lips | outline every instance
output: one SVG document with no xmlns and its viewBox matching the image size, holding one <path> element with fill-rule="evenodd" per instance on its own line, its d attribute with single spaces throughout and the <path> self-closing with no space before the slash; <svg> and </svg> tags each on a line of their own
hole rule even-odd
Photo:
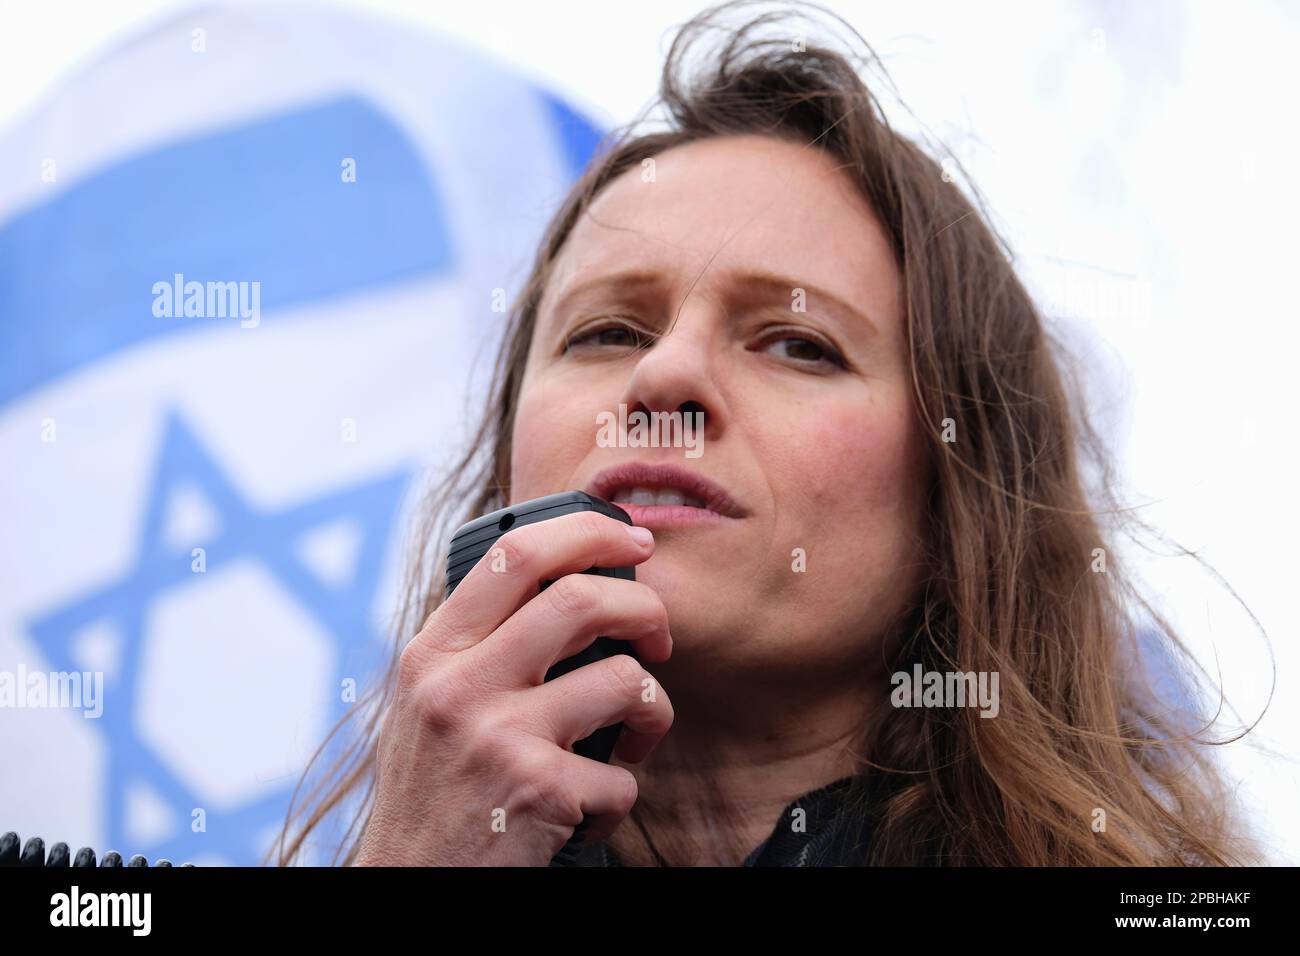
<svg viewBox="0 0 1300 956">
<path fill-rule="evenodd" d="M 631 462 L 604 470 L 587 487 L 588 492 L 620 506 L 630 505 L 629 511 L 654 508 L 693 509 L 730 518 L 742 518 L 746 513 L 720 485 L 702 475 L 677 466 Z"/>
</svg>

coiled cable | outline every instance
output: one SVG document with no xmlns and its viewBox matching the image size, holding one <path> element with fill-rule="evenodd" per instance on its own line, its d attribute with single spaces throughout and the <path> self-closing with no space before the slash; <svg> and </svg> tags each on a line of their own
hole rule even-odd
<svg viewBox="0 0 1300 956">
<path fill-rule="evenodd" d="M 0 837 L 0 867 L 23 867 L 46 868 L 73 867 L 96 867 L 96 854 L 90 847 L 82 847 L 72 859 L 68 844 L 61 842 L 55 843 L 46 855 L 44 839 L 31 836 L 24 845 L 16 832 L 10 831 Z M 117 851 L 108 851 L 98 865 L 103 867 L 149 867 L 147 858 L 139 854 L 133 855 L 124 865 L 122 856 Z M 165 859 L 158 859 L 153 865 L 157 867 L 173 867 L 172 863 Z M 182 866 L 191 867 L 196 865 L 186 861 Z"/>
</svg>

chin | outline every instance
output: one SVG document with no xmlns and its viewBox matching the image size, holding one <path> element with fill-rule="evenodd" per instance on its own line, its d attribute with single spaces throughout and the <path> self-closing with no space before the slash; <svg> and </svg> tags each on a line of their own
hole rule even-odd
<svg viewBox="0 0 1300 956">
<path fill-rule="evenodd" d="M 680 610 L 684 614 L 700 606 L 696 603 L 711 591 L 715 593 L 726 585 L 722 580 L 714 580 L 714 575 L 703 576 L 691 573 L 671 558 L 660 559 L 660 555 L 655 555 L 648 561 L 635 568 L 636 580 L 652 588 L 659 595 L 672 618 L 674 610 Z"/>
<path fill-rule="evenodd" d="M 685 651 L 693 654 L 712 647 L 734 642 L 737 628 L 750 626 L 738 620 L 737 610 L 731 606 L 736 590 L 717 574 L 693 575 L 681 568 L 656 567 L 647 569 L 644 565 L 637 567 L 637 581 L 646 584 L 658 593 L 666 609 L 674 644 L 672 660 L 677 660 Z"/>
</svg>

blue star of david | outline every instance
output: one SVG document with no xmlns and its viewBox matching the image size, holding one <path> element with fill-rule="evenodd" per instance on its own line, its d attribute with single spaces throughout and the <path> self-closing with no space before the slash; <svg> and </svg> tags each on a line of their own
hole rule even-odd
<svg viewBox="0 0 1300 956">
<path fill-rule="evenodd" d="M 215 852 L 241 866 L 260 863 L 265 849 L 257 840 L 265 828 L 282 823 L 297 777 L 252 801 L 222 812 L 186 785 L 137 733 L 134 719 L 144 638 L 143 623 L 150 605 L 165 589 L 195 581 L 190 549 L 169 548 L 165 540 L 167 505 L 179 485 L 198 487 L 217 513 L 220 531 L 204 542 L 209 573 L 222 563 L 239 560 L 259 562 L 331 639 L 333 686 L 319 689 L 333 701 L 330 725 L 350 706 L 338 691 L 344 678 L 369 674 L 380 650 L 368 612 L 374 600 L 384 555 L 410 473 L 397 472 L 281 510 L 263 513 L 249 506 L 177 415 L 168 419 L 149 497 L 136 560 L 121 579 L 35 621 L 30 630 L 55 671 L 84 671 L 73 651 L 73 638 L 83 627 L 109 622 L 123 640 L 118 666 L 104 676 L 102 717 L 88 722 L 102 735 L 108 755 L 105 801 L 108 845 L 95 850 L 145 854 L 151 862 L 162 857 L 177 863 Z M 294 553 L 295 542 L 305 533 L 347 518 L 363 530 L 353 578 L 337 586 L 323 581 Z M 126 796 L 131 783 L 144 782 L 162 798 L 179 824 L 177 834 L 145 846 L 129 845 L 126 827 Z M 207 830 L 195 834 L 189 825 L 193 808 L 204 807 Z"/>
</svg>

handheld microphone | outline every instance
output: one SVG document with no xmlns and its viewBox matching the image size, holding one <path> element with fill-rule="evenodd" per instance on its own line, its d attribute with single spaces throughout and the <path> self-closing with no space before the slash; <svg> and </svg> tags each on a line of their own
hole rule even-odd
<svg viewBox="0 0 1300 956">
<path fill-rule="evenodd" d="M 490 553 L 497 540 L 512 528 L 535 523 L 582 511 L 594 511 L 631 525 L 631 518 L 624 510 L 598 497 L 579 491 L 570 491 L 538 498 L 491 512 L 463 525 L 452 538 L 448 549 L 446 597 L 450 597 L 456 587 L 475 564 Z M 630 644 L 599 635 L 592 644 L 578 653 L 554 664 L 547 672 L 543 680 L 550 681 L 579 667 L 620 654 L 636 656 Z M 573 753 L 604 763 L 609 763 L 622 726 L 622 722 L 600 729 L 572 745 Z M 552 860 L 550 866 L 570 865 L 581 848 L 583 833 L 589 821 L 585 816 L 571 838 Z M 611 568 L 591 568 L 581 573 L 635 580 L 634 566 Z M 553 582 L 547 581 L 542 583 L 542 590 Z"/>
</svg>

